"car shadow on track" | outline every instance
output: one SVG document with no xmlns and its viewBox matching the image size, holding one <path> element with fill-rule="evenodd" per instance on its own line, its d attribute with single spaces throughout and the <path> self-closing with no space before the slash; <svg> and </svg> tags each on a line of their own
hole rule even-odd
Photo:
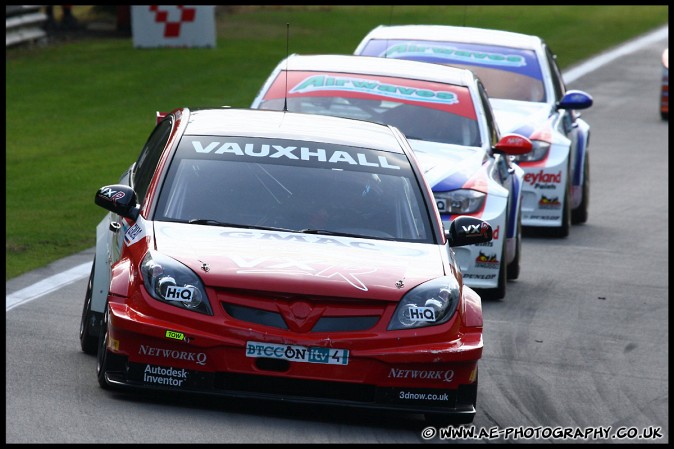
<svg viewBox="0 0 674 449">
<path fill-rule="evenodd" d="M 310 421 L 316 423 L 335 424 L 353 426 L 386 428 L 418 432 L 426 426 L 423 415 L 405 413 L 388 410 L 354 408 L 346 406 L 339 406 L 316 404 L 290 403 L 273 400 L 242 398 L 236 398 L 176 392 L 159 392 L 145 391 L 123 392 L 116 391 L 111 393 L 113 399 L 121 401 L 149 403 L 160 406 L 187 408 L 248 415 L 255 419 L 264 418 L 294 420 L 304 422 Z"/>
</svg>

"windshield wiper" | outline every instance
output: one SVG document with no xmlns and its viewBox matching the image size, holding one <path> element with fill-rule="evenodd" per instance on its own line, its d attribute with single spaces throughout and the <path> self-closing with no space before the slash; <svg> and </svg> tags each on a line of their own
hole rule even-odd
<svg viewBox="0 0 674 449">
<path fill-rule="evenodd" d="M 189 222 L 191 224 L 196 224 L 217 226 L 228 227 L 243 228 L 263 230 L 268 230 L 290 232 L 299 232 L 296 230 L 284 228 L 265 226 L 261 226 L 246 224 L 242 224 L 223 222 L 217 220 L 211 219 L 190 219 Z"/>
<path fill-rule="evenodd" d="M 370 237 L 360 234 L 349 233 L 332 231 L 321 229 L 306 228 L 297 232 L 308 234 L 329 235 L 337 236 L 356 237 Z"/>
</svg>

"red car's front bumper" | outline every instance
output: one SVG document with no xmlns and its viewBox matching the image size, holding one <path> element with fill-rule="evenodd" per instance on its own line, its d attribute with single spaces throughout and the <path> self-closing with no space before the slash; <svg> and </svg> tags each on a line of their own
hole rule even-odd
<svg viewBox="0 0 674 449">
<path fill-rule="evenodd" d="M 106 380 L 110 386 L 181 391 L 219 395 L 392 409 L 409 412 L 467 416 L 475 414 L 474 404 L 477 392 L 477 364 L 483 348 L 481 328 L 463 328 L 459 338 L 447 343 L 432 337 L 423 342 L 423 330 L 390 332 L 385 337 L 372 333 L 357 332 L 344 337 L 314 337 L 310 334 L 289 336 L 252 326 L 220 327 L 218 332 L 157 320 L 132 309 L 126 303 L 110 301 L 107 349 L 109 353 Z M 309 363 L 293 356 L 301 350 L 330 348 L 327 355 L 340 355 L 329 364 L 319 358 Z M 405 333 L 411 334 L 407 345 Z"/>
</svg>

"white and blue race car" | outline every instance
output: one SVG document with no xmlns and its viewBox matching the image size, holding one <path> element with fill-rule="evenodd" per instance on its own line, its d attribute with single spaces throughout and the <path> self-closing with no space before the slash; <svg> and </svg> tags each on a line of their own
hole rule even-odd
<svg viewBox="0 0 674 449">
<path fill-rule="evenodd" d="M 370 31 L 357 47 L 354 54 L 361 55 L 429 62 L 467 68 L 474 72 L 484 84 L 501 131 L 522 134 L 533 142 L 533 152 L 515 157 L 517 162 L 525 170 L 522 206 L 522 224 L 526 227 L 536 227 L 556 237 L 567 237 L 572 224 L 585 223 L 588 217 L 590 181 L 589 148 L 590 127 L 576 111 L 592 107 L 592 97 L 584 91 L 567 90 L 553 52 L 540 37 L 497 30 L 441 25 L 402 25 L 397 26 L 380 26 Z"/>
<path fill-rule="evenodd" d="M 424 171 L 424 176 L 431 187 L 445 228 L 459 215 L 468 215 L 487 221 L 493 229 L 493 241 L 456 248 L 455 252 L 465 283 L 479 292 L 483 298 L 499 299 L 505 297 L 507 280 L 519 277 L 521 250 L 521 220 L 520 209 L 524 171 L 513 162 L 513 156 L 529 153 L 532 146 L 528 139 L 514 134 L 501 136 L 484 89 L 479 79 L 469 70 L 419 62 L 346 55 L 291 55 L 276 66 L 252 103 L 252 108 L 278 110 L 355 118 L 395 126 L 405 134 Z"/>
</svg>

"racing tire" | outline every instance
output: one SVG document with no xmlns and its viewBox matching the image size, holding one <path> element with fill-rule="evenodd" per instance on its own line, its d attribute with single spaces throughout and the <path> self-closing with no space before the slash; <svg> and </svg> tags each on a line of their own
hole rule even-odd
<svg viewBox="0 0 674 449">
<path fill-rule="evenodd" d="M 93 262 L 85 297 L 81 319 L 79 334 L 80 343 L 82 351 L 87 354 L 94 355 L 97 353 L 98 345 L 98 335 L 92 332 L 97 317 L 91 310 L 92 293 L 95 263 L 95 261 Z"/>
<path fill-rule="evenodd" d="M 108 306 L 107 302 L 103 319 L 102 330 L 98 339 L 97 364 L 96 368 L 97 372 L 97 379 L 99 384 L 102 388 L 107 390 L 111 389 L 107 382 L 105 377 L 108 370 L 109 360 L 109 355 L 107 350 L 108 332 Z"/>
<path fill-rule="evenodd" d="M 572 224 L 577 224 L 586 223 L 588 217 L 590 186 L 589 154 L 586 153 L 583 168 L 582 200 L 579 206 L 572 211 Z"/>
<path fill-rule="evenodd" d="M 503 238 L 501 256 L 501 260 L 499 266 L 498 283 L 496 288 L 490 289 L 482 289 L 479 293 L 482 299 L 491 300 L 499 300 L 505 297 L 506 293 L 506 288 L 508 276 L 508 265 L 506 262 L 505 249 L 506 251 L 506 238 Z"/>
<path fill-rule="evenodd" d="M 508 264 L 507 271 L 507 280 L 514 280 L 518 278 L 520 273 L 520 263 L 522 247 L 522 234 L 521 213 L 518 213 L 517 228 L 516 233 L 515 256 L 512 262 Z"/>
</svg>

